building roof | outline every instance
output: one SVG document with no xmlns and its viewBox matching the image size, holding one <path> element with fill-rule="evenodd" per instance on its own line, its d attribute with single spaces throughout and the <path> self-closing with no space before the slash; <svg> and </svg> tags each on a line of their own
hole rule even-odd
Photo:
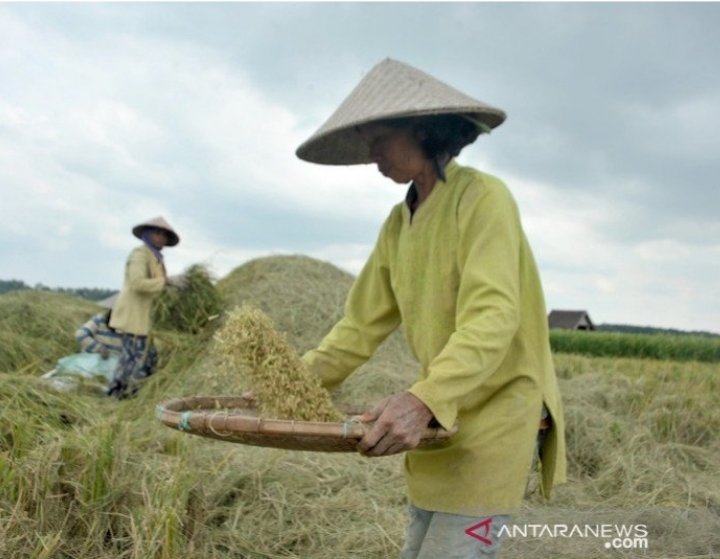
<svg viewBox="0 0 720 559">
<path fill-rule="evenodd" d="M 587 312 L 583 310 L 552 310 L 548 316 L 549 326 L 551 328 L 576 329 L 587 329 L 594 330 L 595 327 Z"/>
</svg>

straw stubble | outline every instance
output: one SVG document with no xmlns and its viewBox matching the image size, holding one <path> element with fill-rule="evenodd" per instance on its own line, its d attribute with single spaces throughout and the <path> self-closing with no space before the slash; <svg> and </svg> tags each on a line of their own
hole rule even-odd
<svg viewBox="0 0 720 559">
<path fill-rule="evenodd" d="M 297 353 L 290 345 L 283 334 L 275 330 L 269 317 L 258 309 L 245 305 L 230 312 L 224 325 L 215 335 L 218 350 L 224 366 L 229 373 L 243 369 L 247 372 L 253 390 L 257 398 L 259 410 L 264 417 L 305 421 L 344 421 L 344 416 L 333 406 L 328 392 L 321 386 L 319 378 L 309 372 Z"/>
</svg>

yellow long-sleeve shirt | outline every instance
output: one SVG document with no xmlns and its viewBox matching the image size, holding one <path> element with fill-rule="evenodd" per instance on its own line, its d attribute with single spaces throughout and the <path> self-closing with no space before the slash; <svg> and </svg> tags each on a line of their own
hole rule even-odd
<svg viewBox="0 0 720 559">
<path fill-rule="evenodd" d="M 302 357 L 328 388 L 338 384 L 370 357 L 379 344 L 402 322 L 410 348 L 421 365 L 417 381 L 409 390 L 430 408 L 438 422 L 447 429 L 457 423 L 460 431 L 440 447 L 407 452 L 405 463 L 409 497 L 414 505 L 429 510 L 476 516 L 516 512 L 521 503 L 531 463 L 543 401 L 552 415 L 553 425 L 543 449 L 543 487 L 548 495 L 553 484 L 565 480 L 565 449 L 563 413 L 549 345 L 545 304 L 537 268 L 511 194 L 501 180 L 451 161 L 445 168 L 446 182 L 438 181 L 423 204 L 412 215 L 406 202 L 395 206 L 383 226 L 374 250 L 354 284 L 346 301 L 344 317 L 315 349 Z"/>
<path fill-rule="evenodd" d="M 124 284 L 113 309 L 110 326 L 123 333 L 144 336 L 148 336 L 151 326 L 151 315 L 153 301 L 160 295 L 166 284 L 164 265 L 156 259 L 151 250 L 147 246 L 143 245 L 134 249 L 128 257 L 125 268 Z"/>
</svg>

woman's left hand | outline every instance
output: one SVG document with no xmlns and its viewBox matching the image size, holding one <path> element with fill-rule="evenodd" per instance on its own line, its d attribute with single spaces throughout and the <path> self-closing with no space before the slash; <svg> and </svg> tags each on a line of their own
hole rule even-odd
<svg viewBox="0 0 720 559">
<path fill-rule="evenodd" d="M 403 392 L 391 396 L 383 400 L 372 410 L 362 415 L 359 419 L 364 422 L 375 422 L 371 429 L 367 432 L 357 447 L 359 452 L 366 456 L 387 456 L 415 448 L 419 444 L 421 436 L 433 416 L 429 408 L 420 400 L 409 392 Z"/>
</svg>

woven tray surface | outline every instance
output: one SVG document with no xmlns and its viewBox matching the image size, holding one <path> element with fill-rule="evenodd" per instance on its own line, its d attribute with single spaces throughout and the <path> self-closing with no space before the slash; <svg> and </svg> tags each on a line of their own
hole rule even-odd
<svg viewBox="0 0 720 559">
<path fill-rule="evenodd" d="M 346 422 L 314 422 L 272 419 L 259 417 L 254 402 L 242 397 L 214 396 L 195 396 L 163 402 L 156 409 L 157 418 L 167 426 L 187 433 L 228 442 L 286 449 L 331 452 L 354 452 L 369 425 L 361 423 L 352 417 L 363 412 L 358 410 L 349 410 Z M 421 440 L 419 447 L 438 444 L 449 438 L 455 431 L 428 427 Z"/>
</svg>

